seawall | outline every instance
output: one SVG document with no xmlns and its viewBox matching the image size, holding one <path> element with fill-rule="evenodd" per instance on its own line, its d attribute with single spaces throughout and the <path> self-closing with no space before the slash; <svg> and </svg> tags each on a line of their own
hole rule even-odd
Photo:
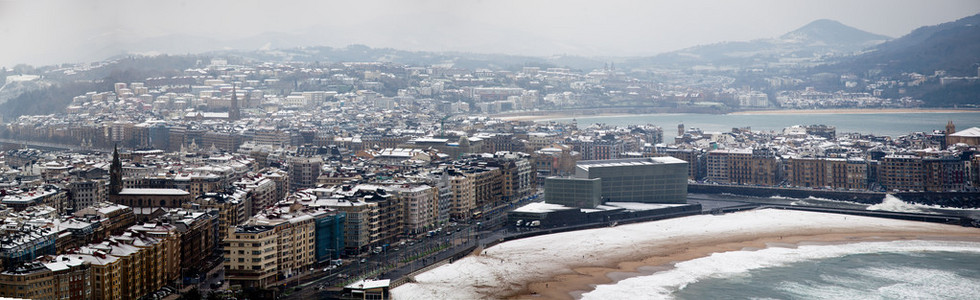
<svg viewBox="0 0 980 300">
<path fill-rule="evenodd" d="M 768 197 L 777 196 L 795 198 L 805 198 L 812 197 L 869 204 L 878 204 L 882 202 L 886 194 L 882 192 L 824 190 L 774 187 L 731 185 L 703 184 L 696 184 L 688 183 L 688 193 L 717 194 L 726 193 L 730 194 L 763 197 Z"/>
<path fill-rule="evenodd" d="M 688 183 L 688 193 L 715 194 L 728 193 L 728 194 L 764 197 L 778 196 L 802 199 L 812 197 L 869 204 L 880 204 L 888 193 L 867 191 L 849 191 L 795 188 L 731 185 L 704 184 Z M 965 208 L 980 208 L 980 192 L 899 192 L 891 194 L 905 202 L 932 205 L 937 205 L 942 207 Z"/>
</svg>

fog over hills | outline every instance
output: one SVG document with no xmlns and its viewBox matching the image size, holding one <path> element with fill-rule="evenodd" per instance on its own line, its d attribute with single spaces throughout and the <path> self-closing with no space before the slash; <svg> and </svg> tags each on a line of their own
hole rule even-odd
<svg viewBox="0 0 980 300">
<path fill-rule="evenodd" d="M 486 49 L 491 52 L 427 51 L 406 51 L 420 46 L 420 41 L 408 35 L 389 34 L 405 47 L 385 48 L 371 48 L 360 56 L 352 56 L 353 52 L 343 50 L 350 47 L 330 47 L 328 41 L 354 41 L 352 33 L 331 30 L 324 27 L 314 27 L 295 33 L 267 32 L 244 38 L 219 39 L 183 34 L 177 34 L 123 43 L 104 49 L 100 54 L 173 54 L 206 53 L 226 54 L 231 53 L 248 57 L 269 59 L 273 58 L 304 61 L 335 61 L 339 57 L 354 60 L 372 61 L 379 60 L 413 64 L 432 64 L 473 60 L 502 59 L 500 63 L 476 64 L 480 67 L 494 66 L 504 68 L 524 63 L 545 64 L 584 69 L 600 67 L 606 62 L 617 62 L 638 67 L 661 66 L 687 67 L 702 64 L 727 65 L 746 67 L 762 62 L 775 62 L 782 58 L 810 58 L 816 56 L 832 56 L 849 55 L 890 39 L 886 36 L 870 33 L 832 20 L 820 19 L 777 37 L 743 42 L 725 42 L 694 47 L 649 57 L 593 57 L 561 54 L 548 56 L 493 54 L 496 41 L 509 40 L 514 44 L 528 48 L 521 52 L 534 53 L 530 48 L 548 44 L 558 53 L 576 50 L 584 45 L 571 44 L 530 33 L 512 32 L 505 30 L 485 30 L 469 33 L 481 36 L 478 40 L 457 39 L 460 49 Z M 433 31 L 434 35 L 451 36 L 455 33 L 448 29 Z"/>
<path fill-rule="evenodd" d="M 873 46 L 884 41 L 891 39 L 891 37 L 868 32 L 852 27 L 846 25 L 834 20 L 825 19 L 821 19 L 812 22 L 798 29 L 782 35 L 779 39 L 786 41 L 796 41 L 811 45 L 831 45 L 838 46 L 847 50 L 860 50 L 867 47 Z"/>
<path fill-rule="evenodd" d="M 845 25 L 835 20 L 819 19 L 800 28 L 784 34 L 777 38 L 761 39 L 743 42 L 726 42 L 697 46 L 654 56 L 635 60 L 636 64 L 682 67 L 707 64 L 715 66 L 740 67 L 749 67 L 778 62 L 786 58 L 800 59 L 817 58 L 824 56 L 837 56 L 850 55 L 890 39 L 889 37 L 868 32 Z"/>
<path fill-rule="evenodd" d="M 902 37 L 880 44 L 859 55 L 843 58 L 837 63 L 817 67 L 813 72 L 826 72 L 838 74 L 864 74 L 895 78 L 906 78 L 910 76 L 931 76 L 931 79 L 918 86 L 908 89 L 906 94 L 892 95 L 888 96 L 909 96 L 923 100 L 927 106 L 944 107 L 967 104 L 974 105 L 980 102 L 980 84 L 975 83 L 980 71 L 980 14 L 937 25 L 921 27 Z"/>
<path fill-rule="evenodd" d="M 330 1 L 284 0 L 276 2 L 220 0 L 182 1 L 108 0 L 86 1 L 46 1 L 0 0 L 0 40 L 11 47 L 0 48 L 0 66 L 11 68 L 19 64 L 42 65 L 95 62 L 124 53 L 161 53 L 179 55 L 221 50 L 245 51 L 320 46 L 340 48 L 355 44 L 412 51 L 502 54 L 523 56 L 644 57 L 722 41 L 741 42 L 763 39 L 774 39 L 813 20 L 831 19 L 865 31 L 895 37 L 903 35 L 918 27 L 940 23 L 980 12 L 980 2 L 973 0 L 924 1 L 920 0 L 871 0 L 775 1 L 765 0 L 719 1 L 612 0 L 599 2 L 583 0 L 411 1 L 378 0 L 364 1 Z"/>
<path fill-rule="evenodd" d="M 980 14 L 937 25 L 921 27 L 902 37 L 881 44 L 873 48 L 867 53 L 845 59 L 842 63 L 828 66 L 827 70 L 843 72 L 860 72 L 867 69 L 878 69 L 885 74 L 897 75 L 903 72 L 915 72 L 925 74 L 930 74 L 937 70 L 945 70 L 952 76 L 977 76 L 977 68 L 980 61 Z"/>
<path fill-rule="evenodd" d="M 188 34 L 172 34 L 154 38 L 129 40 L 118 38 L 124 31 L 101 35 L 93 41 L 93 47 L 80 50 L 77 54 L 89 57 L 104 57 L 131 62 L 125 67 L 142 71 L 130 74 L 149 74 L 148 62 L 196 61 L 187 55 L 203 58 L 221 56 L 257 61 L 337 62 L 364 61 L 381 61 L 415 65 L 451 64 L 456 67 L 473 70 L 480 68 L 518 70 L 523 66 L 564 67 L 585 72 L 613 64 L 621 70 L 668 68 L 680 70 L 723 70 L 728 77 L 734 74 L 728 71 L 760 70 L 811 79 L 821 76 L 834 89 L 843 74 L 860 75 L 864 81 L 852 90 L 864 92 L 863 87 L 883 75 L 895 78 L 911 72 L 933 76 L 934 71 L 945 71 L 948 76 L 976 76 L 980 60 L 980 15 L 974 15 L 951 22 L 922 27 L 896 39 L 855 28 L 834 20 L 820 19 L 773 38 L 708 44 L 652 56 L 638 57 L 597 57 L 574 55 L 558 55 L 544 56 L 478 53 L 457 51 L 412 51 L 401 48 L 381 48 L 355 44 L 340 47 L 318 46 L 312 41 L 349 40 L 354 33 L 313 26 L 309 30 L 292 33 L 267 32 L 247 37 L 229 38 L 212 38 Z M 12 82 L 0 90 L 0 103 L 10 116 L 28 113 L 46 113 L 63 109 L 63 101 L 47 105 L 42 99 L 66 96 L 90 86 L 90 82 L 74 88 L 72 79 L 99 80 L 114 72 L 121 75 L 118 65 L 109 64 L 69 77 L 43 73 L 59 68 L 19 66 L 1 73 L 5 75 L 31 74 L 44 75 L 41 80 Z M 923 100 L 929 106 L 947 106 L 978 103 L 978 85 L 960 84 L 941 85 L 938 77 L 904 92 L 885 90 L 883 96 L 895 98 L 911 96 Z M 469 47 L 492 50 L 492 45 L 512 32 L 473 31 L 486 39 L 465 41 Z M 760 73 L 740 78 L 739 84 L 766 88 L 765 77 L 772 75 Z M 528 46 L 537 42 L 548 44 L 561 41 L 516 34 L 509 40 L 526 42 Z M 404 34 L 402 40 L 409 48 L 422 42 Z M 68 89 L 62 92 L 27 93 L 52 87 Z M 132 59 L 144 56 L 152 57 L 161 54 L 171 55 L 157 60 Z M 138 77 L 119 77 L 123 81 L 142 80 Z M 447 30 L 431 33 L 450 35 L 455 31 Z M 578 46 L 565 44 L 570 49 Z M 178 68 L 166 72 L 178 72 Z"/>
</svg>

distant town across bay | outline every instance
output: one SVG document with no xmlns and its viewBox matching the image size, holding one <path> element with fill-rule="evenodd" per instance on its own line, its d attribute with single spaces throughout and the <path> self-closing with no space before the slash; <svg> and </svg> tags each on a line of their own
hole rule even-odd
<svg viewBox="0 0 980 300">
<path fill-rule="evenodd" d="M 698 128 L 704 131 L 719 132 L 727 132 L 734 128 L 748 127 L 753 130 L 776 131 L 795 125 L 808 125 L 821 124 L 836 127 L 837 133 L 856 133 L 895 137 L 915 132 L 929 132 L 942 129 L 949 120 L 965 128 L 980 126 L 980 111 L 972 110 L 930 109 L 829 109 L 827 110 L 776 110 L 744 111 L 722 114 L 676 113 L 636 114 L 626 114 L 616 113 L 593 115 L 577 115 L 573 112 L 562 112 L 548 113 L 540 115 L 506 116 L 500 118 L 508 120 L 524 120 L 570 122 L 575 121 L 581 126 L 597 123 L 614 126 L 650 124 L 664 128 L 664 141 L 670 143 L 677 134 L 671 129 L 682 123 L 688 128 Z"/>
</svg>

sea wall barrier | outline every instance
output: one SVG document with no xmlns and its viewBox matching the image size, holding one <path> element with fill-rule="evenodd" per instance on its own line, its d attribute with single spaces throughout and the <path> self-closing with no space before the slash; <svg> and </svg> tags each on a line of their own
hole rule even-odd
<svg viewBox="0 0 980 300">
<path fill-rule="evenodd" d="M 642 215 L 634 217 L 626 217 L 634 215 L 625 213 L 620 215 L 615 215 L 608 219 L 601 221 L 588 222 L 565 226 L 545 228 L 509 234 L 498 240 L 487 243 L 485 247 L 489 247 L 499 243 L 514 240 L 549 234 L 589 229 L 606 227 L 627 224 L 653 221 L 701 214 L 702 208 L 701 204 L 691 204 L 680 207 L 656 210 L 648 212 L 638 212 Z"/>
<path fill-rule="evenodd" d="M 931 205 L 935 205 L 943 207 L 968 208 L 980 208 L 980 192 L 899 192 L 893 194 L 900 199 L 907 202 Z"/>
<path fill-rule="evenodd" d="M 739 195 L 762 197 L 770 197 L 777 196 L 803 199 L 812 197 L 869 204 L 880 204 L 887 194 L 883 192 L 861 191 L 850 191 L 815 189 L 755 186 L 710 184 L 688 183 L 688 193 L 715 194 L 725 193 Z M 896 192 L 891 194 L 905 202 L 931 205 L 937 205 L 942 207 L 965 208 L 980 208 L 980 192 Z"/>
<path fill-rule="evenodd" d="M 761 203 L 757 204 L 748 204 L 714 209 L 710 213 L 717 214 L 722 214 L 755 209 L 780 209 L 804 211 L 841 214 L 903 220 L 936 223 L 958 225 L 968 227 L 980 227 L 980 221 L 968 217 L 949 215 L 935 214 L 910 213 L 873 210 L 866 210 L 839 208 L 832 208 L 809 206 L 766 204 Z"/>
<path fill-rule="evenodd" d="M 688 183 L 688 193 L 717 194 L 726 193 L 730 194 L 763 197 L 770 197 L 777 196 L 795 198 L 805 198 L 812 197 L 869 204 L 878 204 L 882 202 L 886 194 L 882 192 L 858 191 L 825 190 L 817 189 L 808 189 L 760 186 L 730 185 L 710 184 Z"/>
<path fill-rule="evenodd" d="M 836 208 L 829 208 L 805 206 L 771 205 L 760 205 L 760 208 L 766 208 L 785 209 L 818 212 L 843 214 L 884 218 L 913 221 L 948 224 L 969 227 L 980 227 L 980 221 L 966 217 L 937 214 L 930 214 L 910 213 L 883 211 L 876 211 Z"/>
</svg>

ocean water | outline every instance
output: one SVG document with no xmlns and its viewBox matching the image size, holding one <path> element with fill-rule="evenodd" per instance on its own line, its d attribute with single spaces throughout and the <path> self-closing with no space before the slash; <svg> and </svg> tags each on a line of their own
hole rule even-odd
<svg viewBox="0 0 980 300">
<path fill-rule="evenodd" d="M 671 144 L 676 134 L 678 124 L 684 124 L 686 129 L 699 128 L 704 131 L 727 132 L 736 127 L 749 127 L 753 130 L 762 131 L 780 130 L 795 125 L 808 125 L 821 124 L 835 126 L 838 133 L 851 132 L 895 137 L 913 132 L 931 132 L 935 130 L 944 130 L 948 120 L 953 121 L 958 130 L 980 126 L 980 112 L 957 112 L 955 113 L 871 113 L 813 114 L 798 113 L 786 114 L 725 114 L 721 115 L 705 114 L 659 114 L 624 116 L 588 117 L 574 118 L 580 126 L 596 123 L 623 126 L 627 125 L 650 124 L 661 126 L 664 130 L 664 140 Z M 572 118 L 553 119 L 562 122 L 572 121 Z"/>
<path fill-rule="evenodd" d="M 941 214 L 980 219 L 980 209 L 950 208 L 946 208 L 934 205 L 928 205 L 905 202 L 894 195 L 886 195 L 882 203 L 873 205 L 864 204 L 853 202 L 811 197 L 802 199 L 777 196 L 769 197 L 758 197 L 742 195 L 720 194 L 688 194 L 688 200 L 695 202 L 702 200 L 727 201 L 771 204 L 828 207 L 829 208 L 860 209 L 914 213 L 937 214 Z"/>
<path fill-rule="evenodd" d="M 741 275 L 724 278 L 711 278 L 688 285 L 673 294 L 676 299 L 718 299 L 722 298 L 745 299 L 965 299 L 980 297 L 980 261 L 980 254 L 967 252 L 924 251 L 920 252 L 894 252 L 857 254 L 789 264 L 784 266 L 759 269 Z"/>
<path fill-rule="evenodd" d="M 582 295 L 582 299 L 978 299 L 980 295 L 980 243 L 947 241 L 892 241 L 888 242 L 870 242 L 836 245 L 805 245 L 796 247 L 776 246 L 764 249 L 717 253 L 708 257 L 677 263 L 673 269 L 623 280 L 616 283 L 597 286 L 595 290 Z"/>
</svg>

